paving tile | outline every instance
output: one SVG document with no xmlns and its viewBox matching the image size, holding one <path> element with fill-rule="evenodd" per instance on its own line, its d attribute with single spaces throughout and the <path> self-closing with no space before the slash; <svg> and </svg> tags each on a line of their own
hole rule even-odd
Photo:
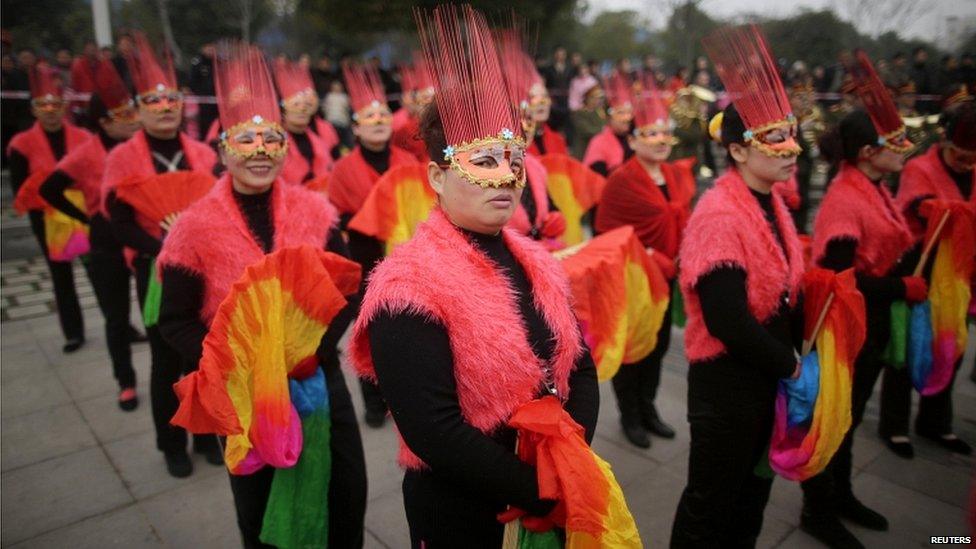
<svg viewBox="0 0 976 549">
<path fill-rule="evenodd" d="M 764 519 L 761 532 L 756 542 L 756 547 L 760 549 L 776 547 L 792 534 L 796 527 L 773 517 L 767 515 Z"/>
<path fill-rule="evenodd" d="M 380 543 L 391 548 L 405 547 L 409 545 L 409 530 L 403 505 L 402 492 L 396 491 L 370 501 L 366 510 L 365 522 L 369 531 L 375 535 Z"/>
<path fill-rule="evenodd" d="M 144 387 L 140 386 L 139 391 L 140 402 L 136 410 L 127 412 L 120 409 L 117 403 L 117 396 L 114 392 L 109 394 L 77 403 L 82 415 L 98 442 L 103 444 L 111 442 L 133 435 L 153 431 L 149 393 Z"/>
<path fill-rule="evenodd" d="M 41 315 L 49 313 L 51 308 L 45 303 L 10 307 L 7 311 L 9 317 L 14 320 Z"/>
<path fill-rule="evenodd" d="M 38 292 L 36 293 L 21 295 L 11 298 L 16 300 L 16 306 L 40 303 L 54 302 L 54 296 L 48 292 Z"/>
<path fill-rule="evenodd" d="M 0 434 L 0 462 L 4 471 L 26 466 L 43 460 L 68 454 L 96 445 L 96 441 L 73 403 L 10 418 L 3 418 Z"/>
<path fill-rule="evenodd" d="M 118 385 L 113 376 L 111 364 L 106 352 L 85 348 L 90 346 L 95 347 L 94 342 L 90 341 L 80 351 L 68 356 L 63 356 L 59 348 L 53 351 L 56 359 L 61 363 L 55 365 L 54 371 L 74 400 L 79 401 L 89 400 L 95 397 L 118 394 Z"/>
<path fill-rule="evenodd" d="M 28 284 L 37 281 L 38 277 L 36 275 L 28 273 L 24 274 L 17 274 L 6 276 L 5 275 L 3 279 L 5 284 L 13 285 Z"/>
<path fill-rule="evenodd" d="M 133 504 L 118 510 L 84 520 L 80 522 L 38 536 L 13 546 L 12 549 L 43 549 L 57 547 L 71 547 L 75 549 L 100 549 L 104 548 L 161 547 L 162 543 L 153 530 L 144 514 Z"/>
<path fill-rule="evenodd" d="M 33 284 L 19 284 L 17 285 L 4 285 L 2 288 L 2 294 L 5 296 L 16 296 L 32 294 L 38 291 Z"/>
<path fill-rule="evenodd" d="M 626 487 L 632 484 L 640 484 L 646 481 L 651 472 L 658 468 L 660 464 L 648 455 L 646 451 L 635 447 L 627 448 L 622 447 L 615 443 L 610 441 L 602 435 L 597 435 L 594 439 L 592 445 L 593 450 L 603 459 L 611 464 L 615 476 L 621 487 Z"/>
<path fill-rule="evenodd" d="M 648 473 L 643 482 L 632 483 L 623 489 L 626 500 L 637 525 L 645 547 L 664 547 L 669 544 L 671 528 L 680 497 L 685 485 L 685 479 L 674 474 L 661 466 Z"/>
<path fill-rule="evenodd" d="M 19 376 L 15 376 L 0 385 L 0 413 L 5 419 L 59 405 L 69 403 L 70 397 L 55 374 L 49 369 L 39 369 Z"/>
<path fill-rule="evenodd" d="M 872 475 L 887 479 L 893 483 L 939 500 L 951 505 L 956 505 L 960 502 L 966 501 L 971 487 L 972 471 L 965 473 L 926 460 L 920 457 L 910 460 L 901 459 L 890 452 L 885 452 L 863 471 Z"/>
<path fill-rule="evenodd" d="M 4 525 L 0 537 L 2 544 L 6 546 L 105 512 L 133 501 L 100 448 L 91 448 L 6 473 L 1 476 L 3 488 L 1 497 L 3 502 L 1 514 Z"/>
<path fill-rule="evenodd" d="M 175 548 L 239 549 L 241 545 L 229 482 L 226 474 L 208 476 L 152 498 L 138 502 L 137 506 L 144 514 L 165 545 Z"/>
<path fill-rule="evenodd" d="M 190 453 L 194 468 L 192 476 L 182 479 L 171 476 L 167 473 L 163 454 L 156 449 L 154 429 L 150 431 L 130 436 L 105 444 L 104 448 L 125 484 L 135 497 L 140 500 L 181 487 L 198 483 L 203 479 L 213 476 L 227 476 L 224 466 L 215 466 L 208 463 L 198 454 Z"/>
</svg>

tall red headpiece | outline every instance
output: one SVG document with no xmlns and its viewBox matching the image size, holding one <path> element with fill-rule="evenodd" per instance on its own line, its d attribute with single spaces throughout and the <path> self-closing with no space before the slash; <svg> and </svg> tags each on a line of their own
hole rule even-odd
<svg viewBox="0 0 976 549">
<path fill-rule="evenodd" d="M 412 53 L 413 65 L 413 74 L 415 90 L 419 91 L 426 90 L 432 90 L 435 85 L 422 51 L 417 50 Z"/>
<path fill-rule="evenodd" d="M 946 136 L 953 145 L 966 151 L 976 151 L 976 102 L 968 101 L 952 106 L 943 113 L 943 120 L 948 119 L 945 124 Z"/>
<path fill-rule="evenodd" d="M 258 48 L 242 42 L 224 42 L 219 45 L 214 59 L 215 71 L 214 79 L 222 129 L 228 130 L 239 124 L 247 122 L 280 124 L 280 111 L 273 83 L 263 55 Z"/>
<path fill-rule="evenodd" d="M 342 72 L 347 85 L 353 111 L 357 113 L 370 106 L 387 104 L 384 87 L 380 76 L 374 67 L 348 62 L 342 64 Z"/>
<path fill-rule="evenodd" d="M 544 82 L 526 48 L 524 37 L 525 33 L 522 25 L 517 20 L 512 28 L 497 31 L 495 37 L 501 65 L 504 69 L 506 87 L 511 101 L 515 104 L 525 107 L 530 96 L 530 91 L 533 86 Z"/>
<path fill-rule="evenodd" d="M 137 94 L 143 94 L 152 91 L 162 91 L 168 89 L 174 90 L 178 89 L 172 60 L 168 53 L 164 57 L 163 64 L 159 61 L 145 34 L 139 32 L 134 34 L 135 49 L 133 53 L 125 58 Z"/>
<path fill-rule="evenodd" d="M 633 107 L 633 93 L 631 80 L 629 76 L 615 71 L 609 77 L 605 79 L 603 85 L 607 99 L 608 106 L 612 109 L 617 109 L 629 106 Z"/>
<path fill-rule="evenodd" d="M 411 65 L 404 64 L 399 67 L 399 71 L 401 82 L 401 87 L 402 93 L 406 94 L 415 92 L 417 89 L 416 78 L 417 68 Z"/>
<path fill-rule="evenodd" d="M 637 129 L 648 127 L 665 128 L 669 127 L 669 112 L 658 90 L 653 73 L 648 72 L 642 75 L 640 92 L 634 107 L 635 125 Z"/>
<path fill-rule="evenodd" d="M 282 100 L 285 101 L 301 93 L 310 91 L 314 93 L 314 85 L 308 67 L 303 64 L 297 62 L 293 62 L 280 58 L 275 62 L 274 69 L 274 74 L 278 91 Z"/>
<path fill-rule="evenodd" d="M 116 69 L 113 63 L 109 60 L 103 60 L 98 63 L 95 71 L 94 86 L 94 91 L 104 104 L 109 111 L 123 107 L 130 106 L 133 104 L 132 98 L 125 84 Z"/>
<path fill-rule="evenodd" d="M 748 134 L 759 134 L 772 128 L 792 126 L 796 123 L 785 89 L 767 44 L 757 25 L 747 25 L 738 27 L 722 27 L 704 38 L 702 43 L 745 126 Z"/>
<path fill-rule="evenodd" d="M 494 41 L 484 16 L 468 5 L 443 4 L 430 11 L 414 10 L 424 55 L 436 88 L 436 102 L 449 148 L 484 139 L 518 141 L 522 134 L 516 103 L 510 100 L 505 87 L 505 80 Z"/>
<path fill-rule="evenodd" d="M 850 67 L 855 86 L 855 92 L 862 101 L 867 112 L 879 136 L 879 144 L 883 144 L 905 132 L 905 126 L 889 91 L 875 70 L 871 61 L 864 51 L 858 50 L 856 54 L 856 63 Z"/>
<path fill-rule="evenodd" d="M 60 73 L 45 62 L 37 62 L 29 71 L 29 82 L 32 99 L 62 98 L 63 94 L 63 82 Z"/>
</svg>

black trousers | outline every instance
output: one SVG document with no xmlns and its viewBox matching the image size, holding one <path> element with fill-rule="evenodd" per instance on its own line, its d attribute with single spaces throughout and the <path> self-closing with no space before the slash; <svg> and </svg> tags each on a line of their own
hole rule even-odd
<svg viewBox="0 0 976 549">
<path fill-rule="evenodd" d="M 756 475 L 756 466 L 765 460 L 773 424 L 777 381 L 760 373 L 756 368 L 738 364 L 726 356 L 709 362 L 692 364 L 689 369 L 688 384 L 688 416 L 691 434 L 688 481 L 680 500 L 672 528 L 671 547 L 753 547 L 761 530 L 764 512 L 772 485 L 772 477 Z"/>
<path fill-rule="evenodd" d="M 72 262 L 50 261 L 45 238 L 45 229 L 42 211 L 29 211 L 29 219 L 32 231 L 36 238 L 42 251 L 50 273 L 59 321 L 65 340 L 84 339 L 84 326 L 81 308 L 75 286 Z"/>
<path fill-rule="evenodd" d="M 867 403 L 871 396 L 875 383 L 885 365 L 880 356 L 884 346 L 877 338 L 873 338 L 869 335 L 855 362 L 852 389 L 852 423 L 839 448 L 823 472 L 801 483 L 804 494 L 804 506 L 807 511 L 813 513 L 835 513 L 837 500 L 852 495 L 851 479 L 852 471 L 852 452 L 854 432 L 862 420 Z M 887 336 L 882 342 L 887 342 Z"/>
<path fill-rule="evenodd" d="M 671 306 L 670 302 L 665 312 L 662 325 L 657 334 L 657 345 L 647 357 L 635 363 L 623 364 L 613 378 L 612 383 L 623 423 L 627 425 L 639 425 L 642 420 L 647 421 L 657 416 L 655 401 L 660 381 L 662 361 L 670 346 L 671 332 Z"/>
<path fill-rule="evenodd" d="M 157 325 L 146 329 L 146 333 L 150 348 L 150 395 L 153 419 L 156 431 L 157 448 L 164 453 L 177 453 L 186 451 L 188 435 L 184 429 L 170 424 L 170 420 L 178 409 L 179 402 L 173 387 L 186 369 L 184 360 L 177 351 L 164 340 Z M 141 310 L 144 304 L 149 284 L 151 257 L 139 256 L 132 261 L 135 270 L 137 294 Z M 214 435 L 194 435 L 194 449 L 201 451 L 214 447 L 217 443 Z"/>
<path fill-rule="evenodd" d="M 360 295 L 364 295 L 369 275 L 374 267 L 384 257 L 384 246 L 381 241 L 353 230 L 349 230 L 348 235 L 349 256 L 361 266 L 363 275 L 360 286 Z M 387 406 L 377 385 L 364 379 L 360 379 L 360 387 L 366 410 L 385 413 Z"/>
<path fill-rule="evenodd" d="M 122 247 L 115 238 L 107 221 L 100 214 L 92 217 L 90 235 L 91 251 L 88 257 L 89 275 L 98 304 L 105 320 L 105 336 L 115 378 L 122 389 L 136 386 L 136 374 L 132 365 L 130 334 L 130 272 L 125 262 Z"/>
<path fill-rule="evenodd" d="M 908 435 L 913 387 L 908 368 L 895 369 L 888 365 L 884 372 L 882 384 L 879 433 L 882 437 L 903 436 Z M 934 435 L 949 434 L 953 432 L 952 422 L 953 417 L 952 394 L 955 380 L 962 363 L 962 357 L 956 363 L 949 383 L 943 391 L 933 395 L 920 397 L 918 411 L 915 421 L 916 432 Z"/>
<path fill-rule="evenodd" d="M 404 476 L 402 487 L 405 510 L 410 532 L 411 547 L 415 549 L 472 548 L 494 549 L 502 546 L 504 527 L 495 516 L 505 510 L 505 504 L 490 502 L 459 489 L 454 484 L 437 478 L 428 471 L 407 471 Z"/>
<path fill-rule="evenodd" d="M 357 421 L 351 398 L 337 362 L 326 367 L 325 372 L 330 399 L 332 467 L 328 499 L 328 547 L 338 549 L 362 547 L 364 542 L 364 522 L 367 494 L 367 485 L 365 459 Z M 261 543 L 259 537 L 274 475 L 274 468 L 266 467 L 253 474 L 243 476 L 229 475 L 239 527 L 245 548 L 262 548 L 271 546 Z"/>
</svg>

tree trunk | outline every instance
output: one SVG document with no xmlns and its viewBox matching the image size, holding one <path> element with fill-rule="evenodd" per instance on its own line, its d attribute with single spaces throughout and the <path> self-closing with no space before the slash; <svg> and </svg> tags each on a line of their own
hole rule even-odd
<svg viewBox="0 0 976 549">
<path fill-rule="evenodd" d="M 167 0 L 156 0 L 158 10 L 165 42 L 167 48 L 171 56 L 175 66 L 182 66 L 182 53 L 175 41 L 168 12 Z"/>
</svg>

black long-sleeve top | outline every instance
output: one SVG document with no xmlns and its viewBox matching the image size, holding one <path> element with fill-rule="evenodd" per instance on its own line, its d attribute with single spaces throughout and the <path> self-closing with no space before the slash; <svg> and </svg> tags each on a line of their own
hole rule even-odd
<svg viewBox="0 0 976 549">
<path fill-rule="evenodd" d="M 125 202 L 117 199 L 113 190 L 106 197 L 106 204 L 114 231 L 118 239 L 123 245 L 133 249 L 143 255 L 154 257 L 160 253 L 162 241 L 149 233 L 137 222 L 135 209 Z M 145 136 L 152 156 L 153 166 L 157 174 L 166 173 L 171 170 L 169 164 L 156 157 L 155 153 L 171 162 L 180 154 L 183 153 L 182 144 L 178 136 L 171 139 L 157 139 L 146 132 Z M 175 167 L 179 170 L 186 170 L 190 168 L 184 153 Z"/>
<path fill-rule="evenodd" d="M 772 378 L 786 378 L 793 374 L 797 361 L 793 350 L 798 348 L 802 335 L 802 308 L 799 303 L 791 303 L 787 292 L 782 293 L 779 310 L 764 322 L 760 323 L 749 310 L 746 286 L 747 273 L 740 267 L 720 267 L 708 273 L 699 280 L 696 287 L 705 323 L 709 333 L 723 343 L 729 354 L 706 362 L 727 362 L 731 360 L 740 364 L 753 364 L 765 375 Z M 782 236 L 776 224 L 771 195 L 754 192 L 770 229 L 785 252 Z"/>
<path fill-rule="evenodd" d="M 11 149 L 8 158 L 13 196 L 16 196 L 20 188 L 28 177 L 31 175 L 29 162 L 28 158 L 18 151 Z M 66 141 L 64 127 L 54 132 L 43 131 L 56 160 L 60 160 L 66 153 Z"/>
<path fill-rule="evenodd" d="M 369 275 L 374 267 L 383 257 L 385 253 L 384 245 L 380 240 L 353 230 L 348 230 L 348 246 L 350 258 L 361 265 L 363 274 L 361 288 L 365 288 L 365 284 Z M 361 146 L 360 151 L 363 158 L 378 174 L 382 175 L 389 169 L 391 153 L 390 145 L 388 144 L 378 151 L 373 151 Z M 340 215 L 340 226 L 344 231 L 354 214 L 346 213 Z"/>
<path fill-rule="evenodd" d="M 313 177 L 312 167 L 314 160 L 314 152 L 311 141 L 306 132 L 303 131 L 298 133 L 290 132 L 289 133 L 294 141 L 297 148 L 300 153 L 306 160 L 310 168 L 308 172 L 303 176 L 302 181 L 305 181 Z"/>
<path fill-rule="evenodd" d="M 530 188 L 528 187 L 523 190 L 520 201 L 521 205 L 525 210 L 530 223 L 532 227 L 530 230 L 529 236 L 536 240 L 542 239 L 542 235 L 540 231 L 541 227 L 536 227 L 535 222 L 538 211 L 534 195 Z M 547 191 L 546 195 L 548 210 L 550 212 L 559 212 L 558 208 Z"/>
<path fill-rule="evenodd" d="M 396 314 L 381 313 L 369 324 L 368 333 L 373 361 L 381 389 L 400 432 L 410 449 L 431 468 L 417 474 L 430 476 L 432 481 L 466 493 L 473 493 L 499 504 L 511 504 L 535 515 L 546 515 L 555 503 L 539 499 L 535 468 L 518 459 L 514 452 L 516 436 L 515 430 L 503 427 L 487 435 L 465 422 L 461 413 L 454 374 L 454 359 L 447 330 L 441 325 L 417 313 L 404 312 Z M 518 306 L 533 352 L 545 362 L 553 356 L 554 344 L 552 333 L 533 304 L 531 285 L 525 273 L 499 236 L 469 234 L 471 241 L 498 266 L 519 296 Z M 564 406 L 568 413 L 586 430 L 586 441 L 592 440 L 599 408 L 599 395 L 595 367 L 589 352 L 583 352 L 569 378 L 570 395 Z M 546 387 L 538 387 L 540 396 L 547 393 Z"/>
<path fill-rule="evenodd" d="M 209 330 L 200 315 L 204 297 L 205 281 L 200 275 L 172 267 L 163 267 L 161 274 L 164 296 L 161 304 L 159 324 L 162 335 L 167 342 L 182 355 L 191 369 L 196 369 L 202 354 L 203 342 Z M 233 191 L 235 201 L 247 223 L 253 238 L 267 254 L 273 249 L 274 229 L 270 200 L 272 195 L 270 191 L 254 195 L 246 195 Z M 358 312 L 358 296 L 351 296 L 348 304 L 333 320 L 325 334 L 318 350 L 319 357 L 324 363 L 335 360 L 338 341 Z M 325 249 L 348 258 L 348 252 L 339 230 L 335 228 L 328 233 Z"/>
</svg>

